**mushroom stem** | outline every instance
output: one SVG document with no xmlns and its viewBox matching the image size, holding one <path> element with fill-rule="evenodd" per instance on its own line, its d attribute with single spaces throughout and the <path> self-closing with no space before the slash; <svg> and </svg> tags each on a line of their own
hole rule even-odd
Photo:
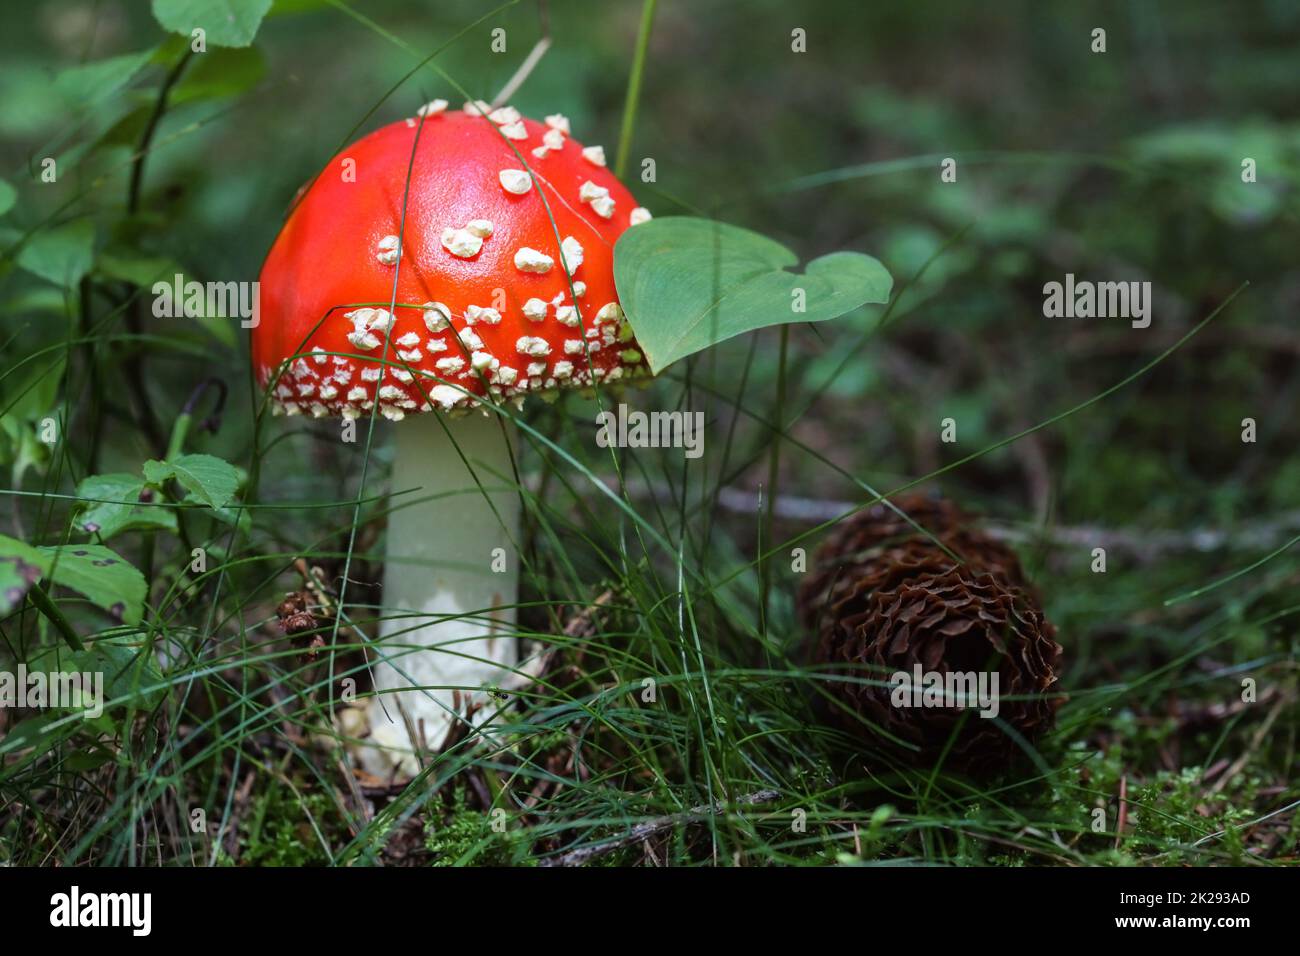
<svg viewBox="0 0 1300 956">
<path fill-rule="evenodd" d="M 370 772 L 386 775 L 395 767 L 411 775 L 419 770 L 409 726 L 424 750 L 437 750 L 453 718 L 453 692 L 459 689 L 463 702 L 498 684 L 517 659 L 514 625 L 518 583 L 519 497 L 509 482 L 513 428 L 502 429 L 496 418 L 474 413 L 458 418 L 419 414 L 397 426 L 392 476 L 393 508 L 389 520 L 383 598 L 385 618 L 380 625 L 381 655 L 372 668 L 377 695 L 367 709 L 372 742 L 382 746 L 363 749 L 362 762 Z"/>
</svg>

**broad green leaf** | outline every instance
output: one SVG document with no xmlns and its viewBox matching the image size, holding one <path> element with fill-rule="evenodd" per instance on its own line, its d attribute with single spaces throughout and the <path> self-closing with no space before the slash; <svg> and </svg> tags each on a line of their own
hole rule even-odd
<svg viewBox="0 0 1300 956">
<path fill-rule="evenodd" d="M 18 254 L 17 261 L 21 267 L 55 284 L 73 288 L 91 268 L 94 260 L 94 225 L 90 219 L 81 219 L 73 222 L 35 233 Z"/>
<path fill-rule="evenodd" d="M 214 509 L 211 516 L 220 523 L 234 527 L 237 532 L 244 535 L 250 534 L 252 525 L 251 513 L 247 508 L 239 507 L 236 503 L 230 506 Z M 215 554 L 217 549 L 213 547 L 209 547 L 209 555 Z"/>
<path fill-rule="evenodd" d="M 144 465 L 144 474 L 148 481 L 155 484 L 161 484 L 172 477 L 204 504 L 216 509 L 222 508 L 232 500 L 239 487 L 241 480 L 240 472 L 232 465 L 214 456 L 203 454 L 188 454 L 169 461 L 147 461 Z"/>
<path fill-rule="evenodd" d="M 139 571 L 110 549 L 101 545 L 84 544 L 46 547 L 39 549 L 52 557 L 52 579 L 56 584 L 67 587 L 83 595 L 93 603 L 125 623 L 134 624 L 141 620 L 147 587 L 144 577 Z"/>
<path fill-rule="evenodd" d="M 145 483 L 139 476 L 119 473 L 89 476 L 78 485 L 76 491 L 78 497 L 89 499 L 78 519 L 79 528 L 89 534 L 98 534 L 101 540 L 106 540 L 122 531 L 133 530 L 177 530 L 176 516 L 169 508 L 136 505 Z"/>
<path fill-rule="evenodd" d="M 115 758 L 114 752 L 96 742 L 91 741 L 86 746 L 86 750 L 71 754 L 62 762 L 62 767 L 72 773 L 85 773 L 101 766 Z"/>
<path fill-rule="evenodd" d="M 679 359 L 740 334 L 768 326 L 797 322 L 817 322 L 835 318 L 863 305 L 887 302 L 893 282 L 883 265 L 869 255 L 838 251 L 811 261 L 802 274 L 789 270 L 799 264 L 796 255 L 782 244 L 743 228 L 691 217 L 672 217 L 649 221 L 626 231 L 615 247 L 615 281 L 621 303 L 647 361 L 656 374 Z M 801 289 L 803 311 L 795 311 Z"/>
<path fill-rule="evenodd" d="M 5 180 L 0 179 L 0 216 L 5 214 L 15 205 L 17 194 L 15 188 Z"/>
<path fill-rule="evenodd" d="M 110 277 L 133 283 L 146 289 L 151 289 L 159 281 L 173 286 L 176 274 L 184 275 L 188 271 L 176 260 L 170 257 L 153 255 L 122 246 L 111 246 L 100 252 L 96 259 L 96 271 Z M 227 347 L 235 348 L 238 326 L 228 319 L 213 315 L 197 317 L 190 320 Z"/>
<path fill-rule="evenodd" d="M 130 81 L 135 75 L 150 59 L 155 51 L 151 49 L 79 65 L 62 71 L 56 76 L 54 84 L 56 91 L 69 101 L 77 106 L 89 107 L 109 97 Z"/>
<path fill-rule="evenodd" d="M 173 66 L 190 51 L 192 39 L 188 31 L 183 35 L 171 34 L 155 48 L 151 61 L 154 65 L 159 65 L 169 68 Z"/>
<path fill-rule="evenodd" d="M 1255 120 L 1230 124 L 1214 121 L 1172 126 L 1139 136 L 1129 146 L 1141 161 L 1168 167 L 1179 163 L 1214 172 L 1207 180 L 1207 198 L 1212 209 L 1224 219 L 1231 222 L 1260 224 L 1269 220 L 1280 211 L 1300 180 L 1295 163 L 1290 160 L 1288 146 L 1277 127 Z M 1248 157 L 1256 162 L 1258 181 L 1247 183 L 1241 180 L 1242 161 Z"/>
<path fill-rule="evenodd" d="M 274 0 L 273 8 L 268 16 L 273 17 L 310 12 L 322 9 L 328 5 L 329 0 Z"/>
<path fill-rule="evenodd" d="M 36 422 L 53 411 L 57 403 L 58 391 L 64 374 L 65 358 L 61 354 L 37 359 L 26 366 L 30 370 L 15 384 L 12 379 L 6 379 L 0 386 L 0 412 L 7 416 L 15 416 L 30 422 Z"/>
<path fill-rule="evenodd" d="M 50 459 L 50 447 L 38 438 L 38 425 L 14 415 L 0 416 L 0 433 L 5 439 L 0 445 L 0 461 L 10 466 L 11 481 L 14 487 L 20 486 L 28 469 L 35 468 L 38 474 L 44 474 Z"/>
<path fill-rule="evenodd" d="M 145 288 L 151 288 L 155 282 L 162 281 L 172 284 L 176 274 L 184 274 L 185 270 L 175 259 L 163 256 L 155 256 L 117 247 L 102 251 L 96 262 L 96 270 L 109 277 L 126 281 Z"/>
<path fill-rule="evenodd" d="M 94 147 L 100 149 L 116 147 L 124 147 L 134 151 L 150 121 L 156 107 L 156 92 L 154 100 L 146 96 L 126 110 L 93 141 Z"/>
<path fill-rule="evenodd" d="M 204 30 L 206 42 L 209 46 L 247 47 L 251 44 L 263 18 L 271 7 L 271 0 L 153 0 L 152 7 L 154 16 L 165 29 L 189 36 L 196 27 Z"/>
<path fill-rule="evenodd" d="M 60 289 L 44 283 L 17 290 L 15 294 L 0 305 L 6 314 L 13 315 L 23 312 L 42 313 L 50 314 L 66 319 L 68 303 L 66 293 Z M 0 274 L 4 270 L 0 266 Z"/>
<path fill-rule="evenodd" d="M 265 60 L 258 49 L 250 47 L 238 49 L 215 49 L 199 57 L 170 96 L 170 103 L 179 104 L 198 99 L 210 99 L 240 95 L 249 90 L 262 80 L 266 72 Z"/>
<path fill-rule="evenodd" d="M 0 535 L 0 616 L 7 615 L 21 604 L 31 586 L 39 581 L 49 570 L 50 558 L 38 549 L 16 539 Z"/>
<path fill-rule="evenodd" d="M 0 740 L 0 783 L 15 776 L 28 764 L 77 732 L 79 721 L 66 719 L 66 714 L 54 712 L 41 712 L 13 725 Z M 15 760 L 9 756 L 24 750 L 29 752 Z M 51 729 L 51 724 L 60 724 Z"/>
<path fill-rule="evenodd" d="M 136 709 L 146 709 L 153 706 L 162 692 L 165 681 L 154 655 L 149 653 L 141 641 L 119 638 L 98 640 L 79 651 L 58 647 L 51 647 L 33 656 L 28 663 L 28 670 L 38 669 L 48 672 L 74 672 L 102 675 L 103 691 L 100 703 L 116 700 L 122 700 L 121 707 L 129 700 Z"/>
<path fill-rule="evenodd" d="M 7 440 L 0 445 L 0 461 L 10 465 L 12 485 L 18 488 L 27 469 L 34 468 L 43 474 L 51 456 L 51 445 L 44 440 L 48 417 L 55 420 L 55 437 L 58 427 L 57 397 L 64 370 L 64 358 L 60 356 L 53 359 L 38 360 L 27 374 L 15 383 L 7 381 L 0 385 L 0 431 Z"/>
<path fill-rule="evenodd" d="M 0 139 L 16 142 L 34 142 L 54 133 L 66 120 L 67 104 L 54 89 L 51 80 L 49 53 L 33 55 L 36 51 L 29 46 L 26 50 L 11 42 L 6 44 L 0 65 L 0 105 Z M 6 37 L 18 31 L 5 29 Z"/>
<path fill-rule="evenodd" d="M 90 534 L 100 534 L 105 540 L 121 528 L 145 486 L 143 480 L 131 474 L 115 473 L 86 477 L 76 488 L 77 496 L 87 500 L 84 510 L 77 519 L 81 530 Z"/>
<path fill-rule="evenodd" d="M 136 708 L 151 708 L 164 691 L 162 686 L 165 681 L 154 654 L 150 653 L 146 644 L 122 638 L 95 641 L 81 656 L 90 658 L 89 664 L 99 661 L 98 668 L 104 672 L 106 697 L 110 700 L 122 698 L 130 699 Z"/>
</svg>

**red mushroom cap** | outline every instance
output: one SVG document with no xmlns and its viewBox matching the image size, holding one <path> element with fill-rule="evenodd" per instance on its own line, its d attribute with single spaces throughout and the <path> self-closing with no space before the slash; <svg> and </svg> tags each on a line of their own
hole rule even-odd
<svg viewBox="0 0 1300 956">
<path fill-rule="evenodd" d="M 301 195 L 267 256 L 260 277 L 259 323 L 252 332 L 252 359 L 262 387 L 280 372 L 272 392 L 273 411 L 356 417 L 379 403 L 381 413 L 394 420 L 416 411 L 464 409 L 476 403 L 472 395 L 521 401 L 530 392 L 589 386 L 648 371 L 620 309 L 613 279 L 613 245 L 625 228 L 650 217 L 605 166 L 602 149 L 584 147 L 568 136 L 568 121 L 558 114 L 539 124 L 506 107 L 488 113 L 484 103 L 449 112 L 440 100 L 421 109 L 421 117 L 386 125 L 343 150 Z M 396 308 L 389 310 L 397 273 Z M 538 192 L 543 189 L 554 225 Z"/>
</svg>

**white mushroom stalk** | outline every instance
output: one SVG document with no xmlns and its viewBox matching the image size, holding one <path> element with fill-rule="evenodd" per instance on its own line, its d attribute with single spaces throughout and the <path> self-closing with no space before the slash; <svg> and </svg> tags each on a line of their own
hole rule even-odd
<svg viewBox="0 0 1300 956">
<path fill-rule="evenodd" d="M 372 669 L 376 694 L 367 707 L 371 744 L 361 754 L 365 769 L 379 775 L 414 774 L 422 767 L 416 751 L 437 752 L 454 718 L 454 696 L 460 697 L 462 715 L 469 699 L 492 705 L 485 692 L 504 680 L 518 658 L 514 624 L 518 582 L 519 496 L 510 479 L 513 425 L 503 429 L 496 417 L 475 413 L 459 417 L 420 415 L 397 426 L 383 595 L 380 654 Z"/>
</svg>

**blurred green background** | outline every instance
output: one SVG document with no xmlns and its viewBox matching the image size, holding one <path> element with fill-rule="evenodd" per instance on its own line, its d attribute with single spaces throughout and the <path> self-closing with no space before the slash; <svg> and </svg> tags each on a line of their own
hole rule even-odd
<svg viewBox="0 0 1300 956">
<path fill-rule="evenodd" d="M 1300 532 L 1300 3 L 1272 0 L 1231 3 L 666 2 L 657 7 L 631 147 L 629 186 L 654 215 L 707 214 L 772 235 L 807 258 L 840 248 L 877 255 L 894 275 L 895 302 L 823 324 L 791 327 L 785 404 L 777 408 L 778 331 L 741 337 L 673 368 L 632 403 L 707 409 L 714 449 L 696 479 L 711 535 L 688 548 L 706 576 L 753 563 L 774 421 L 788 434 L 779 459 L 779 539 L 805 533 L 866 493 L 906 484 L 1100 394 L 1156 357 L 1249 282 L 1211 325 L 1131 385 L 1047 428 L 944 473 L 934 484 L 1017 540 L 1063 638 L 1072 704 L 1050 757 L 1059 770 L 1083 753 L 1105 754 L 1089 781 L 1070 768 L 1020 817 L 988 798 L 943 808 L 1005 837 L 1079 795 L 1114 792 L 1119 779 L 1166 807 L 1116 858 L 1141 862 L 1225 823 L 1250 819 L 1296 797 L 1296 549 L 1215 590 L 1168 608 L 1164 602 L 1249 566 Z M 4 9 L 0 41 L 0 173 L 14 201 L 0 219 L 0 338 L 6 374 L 0 462 L 12 490 L 0 520 L 14 536 L 62 541 L 71 504 L 60 498 L 89 472 L 132 471 L 152 456 L 197 380 L 216 374 L 232 387 L 223 427 L 202 448 L 248 468 L 257 442 L 245 336 L 233 322 L 140 318 L 128 336 L 130 289 L 176 269 L 197 280 L 253 280 L 295 193 L 345 143 L 453 90 L 419 61 L 445 44 L 436 63 L 476 96 L 491 99 L 547 27 L 554 44 L 511 102 L 531 117 L 563 111 L 582 142 L 616 146 L 642 4 L 522 1 L 502 10 L 474 2 L 276 2 L 250 48 L 212 48 L 185 68 L 153 133 L 134 202 L 133 163 L 185 41 L 164 34 L 144 1 L 55 0 Z M 261 434 L 262 501 L 341 501 L 356 494 L 358 458 L 301 421 Z M 1143 331 L 1117 319 L 1045 319 L 1042 286 L 1069 273 L 1092 280 L 1152 282 L 1155 320 Z M 710 655 L 745 662 L 760 605 L 752 574 L 727 585 L 735 602 L 700 610 Z M 650 780 L 629 769 L 607 782 L 621 813 L 660 812 L 710 797 L 691 773 Z M 596 586 L 623 542 L 603 537 L 612 514 L 580 488 L 565 502 L 582 534 L 568 555 Z M 294 553 L 351 521 L 343 508 L 329 516 L 263 512 L 248 533 L 261 547 Z M 287 565 L 266 577 L 235 568 L 220 611 L 259 627 L 294 577 Z M 598 468 L 591 406 L 577 398 L 527 412 L 533 424 Z M 1273 687 L 1265 739 L 1253 714 L 1206 726 L 1186 713 L 1235 696 L 1243 672 Z M 838 763 L 807 739 L 777 760 L 728 744 L 760 785 L 768 759 L 799 780 L 823 780 Z M 764 654 L 799 639 L 789 605 L 794 578 L 783 571 L 762 624 Z M 904 834 L 865 851 L 987 863 L 989 845 L 947 846 Z M 764 859 L 833 860 L 843 841 L 780 848 L 738 832 L 727 838 Z M 330 860 L 308 838 L 248 844 L 246 863 Z M 668 485 L 666 525 L 680 530 L 671 511 L 681 458 L 643 454 L 633 473 L 652 489 Z M 732 700 L 755 729 L 789 702 L 775 679 Z M 1297 832 L 1289 817 L 1231 848 L 1294 859 Z M 1244 752 L 1251 762 L 1210 807 L 1202 772 Z M 55 375 L 34 355 L 54 356 L 85 327 L 87 306 L 107 337 L 70 349 Z M 33 438 L 36 422 L 66 407 L 63 456 Z M 177 611 L 177 627 L 203 629 L 211 610 L 201 600 Z M 824 797 L 827 815 L 853 820 L 844 793 L 872 794 L 866 785 Z M 134 387 L 149 401 L 154 434 L 130 398 Z M 1088 569 L 1096 545 L 1111 555 L 1106 575 Z M 58 182 L 39 182 L 43 158 L 56 158 Z M 643 158 L 655 159 L 656 182 L 635 181 Z M 940 182 L 942 158 L 958 160 L 957 182 Z M 940 442 L 942 419 L 957 422 L 957 445 Z M 506 54 L 489 51 L 495 27 L 507 30 Z M 793 29 L 806 30 L 807 52 L 791 51 Z M 1256 161 L 1257 182 L 1242 182 L 1242 159 Z M 559 592 L 542 596 L 581 604 L 593 595 Z M 1241 442 L 1244 418 L 1256 420 L 1257 441 Z M 1106 52 L 1091 52 L 1097 27 L 1106 29 Z M 1027 857 L 1055 858 L 1046 838 Z"/>
<path fill-rule="evenodd" d="M 795 332 L 794 350 L 805 386 L 830 386 L 820 414 L 798 426 L 839 462 L 908 476 L 939 459 L 936 421 L 950 413 L 962 423 L 962 447 L 979 446 L 1120 378 L 1136 358 L 1168 343 L 1248 278 L 1252 287 L 1189 353 L 1084 422 L 1072 455 L 1052 455 L 1054 497 L 1070 520 L 1130 520 L 1138 509 L 1171 524 L 1296 504 L 1295 416 L 1296 243 L 1300 12 L 1295 4 L 1001 4 L 974 12 L 967 4 L 662 3 L 656 18 L 631 158 L 654 157 L 658 182 L 635 190 L 656 215 L 698 210 L 771 234 L 807 256 L 842 247 L 877 254 L 902 284 L 954 235 L 966 231 L 899 303 L 889 346 L 860 349 L 847 369 L 839 359 L 879 312 Z M 415 63 L 493 8 L 485 3 L 366 2 L 353 8 L 392 35 L 388 38 L 323 2 L 276 2 L 252 49 L 213 49 L 193 63 L 173 93 L 147 159 L 140 210 L 124 216 L 132 154 L 151 114 L 158 85 L 182 41 L 165 37 L 145 2 L 43 2 L 26 16 L 7 11 L 0 82 L 0 161 L 20 200 L 2 223 L 10 241 L 52 217 L 94 215 L 96 248 L 126 259 L 171 258 L 197 279 L 253 279 L 296 189 L 342 144 L 450 90 L 427 68 L 392 92 Z M 578 137 L 614 148 L 640 9 L 639 3 L 548 3 L 552 48 L 513 100 L 528 115 L 565 111 Z M 451 43 L 436 61 L 469 90 L 488 98 L 505 83 L 540 32 L 537 6 L 520 2 Z M 1151 279 L 1158 295 L 1154 327 L 1132 334 L 1118 322 L 1043 319 L 1040 286 L 1071 271 L 1082 277 Z M 50 324 L 21 310 L 60 309 L 58 289 L 12 270 L 3 288 L 14 356 L 48 340 Z M 1043 507 L 1018 478 L 1014 455 L 957 476 L 993 489 L 1009 508 Z M 193 340 L 233 375 L 243 367 L 244 341 L 228 324 L 210 338 L 171 323 L 165 333 Z M 1274 448 L 1276 468 L 1247 464 L 1224 440 L 1247 414 L 1265 421 L 1253 460 Z M 183 359 L 150 361 L 159 408 L 193 375 Z M 47 189 L 29 180 L 44 155 L 59 159 L 60 182 Z M 933 155 L 912 167 L 853 176 L 856 165 Z M 138 70 L 81 65 L 156 50 Z M 958 158 L 959 183 L 940 187 L 936 160 Z M 1122 497 L 1092 479 L 1099 468 L 1124 473 Z M 836 490 L 833 475 L 799 478 L 812 495 Z M 773 375 L 774 356 L 765 346 L 756 361 L 758 387 Z M 841 170 L 842 181 L 798 189 L 802 176 Z M 489 52 L 491 28 L 507 29 L 507 54 Z M 1240 182 L 1240 159 L 1258 161 L 1258 183 Z M 1107 53 L 1090 53 L 1090 30 L 1108 30 Z M 790 30 L 807 30 L 808 53 L 791 53 Z M 744 341 L 720 349 L 721 364 L 746 353 Z M 1058 430 L 1038 440 L 1058 452 L 1068 441 Z"/>
</svg>

